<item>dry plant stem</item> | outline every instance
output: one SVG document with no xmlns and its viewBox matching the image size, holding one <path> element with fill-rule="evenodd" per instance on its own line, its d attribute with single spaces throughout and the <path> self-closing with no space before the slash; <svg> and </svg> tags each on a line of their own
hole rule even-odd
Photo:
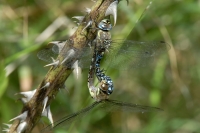
<svg viewBox="0 0 200 133">
<path fill-rule="evenodd" d="M 48 100 L 47 105 L 48 106 L 55 97 L 59 90 L 59 88 L 61 88 L 72 71 L 72 69 L 68 68 L 64 65 L 58 65 L 58 67 L 54 68 L 50 68 L 50 69 L 41 83 L 38 87 L 36 92 L 30 101 L 24 105 L 24 106 L 21 113 L 28 111 L 28 115 L 24 121 L 28 123 L 23 133 L 30 133 L 41 117 L 43 108 L 44 107 L 43 103 L 44 99 L 48 96 Z M 69 39 L 66 43 L 61 53 L 66 53 L 69 49 L 73 49 L 77 52 L 81 52 L 82 49 L 87 45 L 90 40 L 95 38 L 96 29 L 96 23 L 98 23 L 104 18 L 104 15 L 106 10 L 111 3 L 115 1 L 116 0 L 98 0 L 92 8 L 90 13 L 86 15 L 82 22 L 87 22 L 85 23 L 81 23 L 77 30 Z M 15 120 L 9 130 L 9 133 L 17 133 L 17 129 L 20 123 L 20 121 L 19 120 Z M 87 23 L 92 20 L 94 23 L 92 23 L 92 28 L 83 30 Z M 65 58 L 62 54 L 58 56 L 57 60 L 61 61 Z M 71 59 L 70 62 L 71 65 L 71 62 L 75 62 L 79 57 L 72 57 L 72 61 Z M 49 81 L 50 85 L 44 88 L 43 88 Z M 66 63 L 69 63 L 69 62 L 66 61 Z"/>
</svg>

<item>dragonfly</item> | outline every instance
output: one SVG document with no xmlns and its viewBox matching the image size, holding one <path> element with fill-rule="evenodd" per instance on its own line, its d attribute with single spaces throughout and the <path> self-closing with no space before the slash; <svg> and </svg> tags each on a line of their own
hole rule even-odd
<svg viewBox="0 0 200 133">
<path fill-rule="evenodd" d="M 94 109 L 102 109 L 109 112 L 116 111 L 140 112 L 145 113 L 143 112 L 156 111 L 162 111 L 162 109 L 155 107 L 145 106 L 114 100 L 108 99 L 114 88 L 113 87 L 113 83 L 110 77 L 105 75 L 103 70 L 100 69 L 100 64 L 106 50 L 110 50 L 111 35 L 107 31 L 111 29 L 110 26 L 110 22 L 106 20 L 103 20 L 98 26 L 100 30 L 96 33 L 98 34 L 96 39 L 95 40 L 94 51 L 91 62 L 88 77 L 88 85 L 89 91 L 91 95 L 95 100 L 91 105 L 77 112 L 70 115 L 66 116 L 59 120 L 54 123 L 51 124 L 42 130 L 43 132 L 51 130 L 59 126 L 60 125 L 68 123 L 70 124 L 71 123 L 75 120 L 80 119 L 87 114 L 88 114 Z M 93 85 L 94 73 L 98 79 L 101 85 L 97 88 Z M 142 50 L 138 52 L 145 52 L 147 57 L 151 57 L 151 56 L 146 54 L 151 54 L 149 53 L 154 51 L 147 47 L 145 48 L 149 50 L 145 50 L 139 49 Z M 94 87 L 98 93 L 96 96 L 92 96 L 90 88 Z M 59 46 L 53 45 L 57 47 L 55 47 L 51 49 L 55 51 L 56 48 L 58 53 L 59 53 L 59 49 L 58 48 L 62 49 L 62 47 L 58 47 Z M 139 53 L 137 54 L 139 55 L 143 55 L 142 57 L 146 55 Z M 156 48 L 153 44 L 151 47 Z M 124 51 L 128 53 L 128 50 Z M 104 39 L 101 41 L 102 37 Z M 125 41 L 122 42 L 125 43 Z M 137 52 L 136 50 L 135 53 Z"/>
<path fill-rule="evenodd" d="M 89 72 L 88 75 L 88 88 L 91 96 L 97 101 L 99 101 L 103 99 L 108 99 L 109 95 L 112 94 L 112 93 L 114 89 L 113 82 L 111 78 L 109 76 L 105 75 L 104 70 L 103 71 L 100 67 L 100 64 L 106 50 L 108 50 L 110 46 L 111 34 L 107 31 L 111 30 L 112 25 L 108 19 L 104 19 L 98 24 L 98 28 L 97 35 L 95 39 L 94 47 L 94 51 L 90 66 Z M 98 87 L 94 86 L 94 76 L 95 74 L 99 82 L 99 86 Z"/>
<path fill-rule="evenodd" d="M 143 113 L 148 112 L 152 112 L 163 111 L 162 109 L 155 107 L 145 106 L 136 104 L 128 103 L 120 101 L 108 99 L 104 99 L 102 100 L 93 102 L 90 106 L 88 106 L 77 112 L 66 116 L 59 120 L 47 126 L 46 128 L 42 129 L 42 132 L 49 131 L 55 129 L 57 127 L 66 124 L 64 125 L 71 124 L 76 120 L 78 120 L 80 119 L 87 114 L 89 114 L 92 110 L 96 109 L 105 111 L 110 112 L 118 111 L 135 112 L 139 112 Z"/>
<path fill-rule="evenodd" d="M 111 66 L 123 66 L 120 64 L 126 64 L 119 58 L 123 58 L 124 53 L 127 59 L 131 61 L 130 67 L 145 65 L 145 59 L 148 60 L 155 56 L 158 52 L 163 50 L 167 48 L 167 44 L 163 42 L 150 42 L 152 43 L 144 42 L 136 42 L 124 40 L 111 40 L 111 36 L 108 32 L 111 28 L 108 26 L 110 25 L 109 21 L 103 21 L 99 24 L 99 28 L 104 30 L 99 30 L 97 37 L 95 40 L 93 52 L 93 56 L 91 58 L 91 49 L 87 49 L 84 51 L 85 53 L 79 62 L 79 66 L 85 67 L 86 62 L 90 61 L 91 64 L 86 66 L 90 66 L 88 77 L 88 86 L 90 94 L 95 100 L 93 104 L 75 113 L 65 117 L 62 119 L 50 125 L 43 130 L 48 130 L 53 128 L 63 123 L 72 121 L 83 116 L 90 111 L 95 108 L 100 107 L 109 111 L 114 110 L 129 111 L 136 112 L 161 111 L 161 109 L 154 107 L 144 106 L 113 100 L 108 99 L 108 96 L 112 93 L 113 89 L 113 85 L 112 81 L 110 77 L 105 75 L 103 70 L 100 69 L 100 63 L 103 57 L 106 50 L 110 50 L 108 55 L 111 59 L 108 58 L 110 62 L 109 62 Z M 38 58 L 47 61 L 52 61 L 48 60 L 55 55 L 60 54 L 65 43 L 61 42 L 53 43 L 53 47 L 44 50 L 38 53 Z M 99 81 L 100 86 L 95 88 L 94 83 L 94 73 Z M 133 58 L 137 59 L 141 59 L 141 63 L 139 60 L 133 60 Z M 111 62 L 117 59 L 120 60 L 116 62 Z M 107 23 L 108 28 L 104 29 Z M 103 37 L 99 36 L 101 33 Z"/>
</svg>

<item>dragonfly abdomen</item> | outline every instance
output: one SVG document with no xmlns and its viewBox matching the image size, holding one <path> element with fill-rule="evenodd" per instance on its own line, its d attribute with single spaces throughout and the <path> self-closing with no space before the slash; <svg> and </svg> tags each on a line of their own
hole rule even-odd
<svg viewBox="0 0 200 133">
<path fill-rule="evenodd" d="M 109 95 L 113 92 L 114 88 L 112 80 L 110 77 L 105 75 L 104 70 L 101 70 L 100 67 L 100 63 L 102 59 L 104 54 L 105 48 L 102 47 L 100 50 L 96 51 L 96 68 L 95 72 L 98 79 L 101 83 L 100 89 L 105 93 L 108 95 Z"/>
</svg>

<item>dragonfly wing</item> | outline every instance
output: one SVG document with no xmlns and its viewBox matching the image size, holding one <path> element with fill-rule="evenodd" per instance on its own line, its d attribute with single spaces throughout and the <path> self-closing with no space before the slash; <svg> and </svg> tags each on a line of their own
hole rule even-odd
<svg viewBox="0 0 200 133">
<path fill-rule="evenodd" d="M 70 115 L 66 116 L 61 119 L 57 121 L 52 124 L 48 125 L 46 128 L 42 129 L 42 132 L 53 130 L 55 128 L 59 126 L 62 126 L 63 124 L 68 125 L 66 124 L 71 124 L 72 122 L 81 118 L 91 111 L 91 110 L 100 104 L 102 102 L 94 102 L 94 103 L 87 107 L 77 112 Z"/>
<path fill-rule="evenodd" d="M 78 65 L 80 66 L 78 67 L 85 68 L 89 68 L 91 62 L 93 51 L 95 49 L 88 47 L 90 46 L 85 46 L 87 47 L 83 48 L 82 52 L 78 54 L 81 54 L 81 55 Z M 56 42 L 51 42 L 54 44 L 52 48 L 52 51 L 55 53 L 59 54 L 63 48 L 66 43 L 66 41 L 54 41 Z M 61 54 L 64 55 L 66 54 Z M 78 56 L 80 55 L 76 55 Z"/>
<path fill-rule="evenodd" d="M 140 67 L 143 67 L 150 63 L 153 59 L 164 51 L 167 51 L 165 50 L 169 49 L 169 45 L 161 41 L 159 42 L 141 42 L 137 41 L 121 40 L 117 40 L 112 42 L 111 47 L 109 51 L 106 55 L 106 62 L 109 62 L 109 66 L 112 67 L 122 69 L 128 69 Z"/>
<path fill-rule="evenodd" d="M 50 44 L 53 44 L 52 51 L 55 53 L 59 54 L 63 48 L 66 43 L 66 41 L 52 41 L 54 42 L 50 42 Z"/>
<path fill-rule="evenodd" d="M 54 42 L 50 42 L 47 46 L 47 48 L 43 49 L 37 53 L 37 55 L 39 59 L 44 61 L 47 62 L 51 63 L 52 62 L 52 58 L 56 59 L 61 50 L 64 46 L 65 42 L 63 41 L 52 41 Z"/>
<path fill-rule="evenodd" d="M 53 41 L 48 44 L 48 47 L 40 51 L 39 51 L 37 55 L 39 59 L 44 61 L 47 62 L 51 63 L 52 62 L 52 58 L 56 59 L 59 53 L 61 53 L 61 51 L 63 48 L 66 42 L 67 41 Z M 78 63 L 81 68 L 89 68 L 91 61 L 93 52 L 93 48 L 87 47 L 85 47 L 80 54 L 82 54 L 81 59 L 80 57 L 79 63 Z M 64 55 L 66 54 L 61 54 Z"/>
<path fill-rule="evenodd" d="M 148 112 L 163 111 L 162 109 L 155 107 L 146 106 L 129 103 L 127 103 L 120 101 L 106 99 L 102 105 L 103 108 L 107 110 L 106 111 L 112 112 L 116 111 L 135 112 L 140 112 L 145 113 L 143 112 Z"/>
<path fill-rule="evenodd" d="M 67 124 L 71 124 L 72 122 L 81 118 L 91 111 L 95 108 L 96 109 L 100 109 L 102 110 L 111 112 L 116 111 L 120 111 L 137 112 L 142 112 L 158 111 L 162 111 L 162 109 L 154 107 L 145 106 L 129 103 L 125 103 L 120 101 L 112 100 L 104 99 L 106 100 L 98 101 L 99 102 L 95 101 L 94 103 L 87 107 L 77 112 L 67 116 L 57 121 L 52 124 L 48 125 L 47 127 L 42 130 L 42 132 L 53 130 L 55 128 L 64 124 L 65 124 L 66 127 Z"/>
<path fill-rule="evenodd" d="M 58 55 L 59 54 L 54 53 L 51 48 L 46 48 L 42 50 L 37 53 L 38 58 L 41 60 L 46 61 L 44 62 L 49 62 L 50 64 L 52 61 L 53 63 L 52 58 L 56 59 Z"/>
<path fill-rule="evenodd" d="M 82 51 L 82 56 L 80 57 L 79 64 L 78 62 L 79 67 L 84 68 L 89 68 L 91 63 L 92 58 L 94 49 L 89 47 L 85 47 Z"/>
</svg>

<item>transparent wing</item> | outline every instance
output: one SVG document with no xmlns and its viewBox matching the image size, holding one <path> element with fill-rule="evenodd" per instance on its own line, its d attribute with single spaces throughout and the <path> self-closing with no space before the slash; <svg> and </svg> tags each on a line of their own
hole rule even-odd
<svg viewBox="0 0 200 133">
<path fill-rule="evenodd" d="M 155 107 L 145 106 L 136 104 L 128 103 L 120 101 L 114 100 L 104 100 L 102 106 L 103 110 L 105 110 L 111 112 L 117 111 L 136 112 L 140 112 L 142 113 L 147 112 L 162 111 L 163 111 L 162 109 Z"/>
<path fill-rule="evenodd" d="M 50 63 L 52 62 L 52 58 L 56 59 L 61 50 L 64 46 L 65 42 L 63 41 L 56 41 L 54 42 L 50 42 L 47 47 L 47 48 L 44 49 L 38 52 L 37 55 L 39 59 L 44 61 Z"/>
<path fill-rule="evenodd" d="M 78 119 L 82 119 L 80 118 L 82 117 L 88 113 L 100 103 L 101 102 L 94 102 L 93 104 L 77 112 L 70 115 L 66 116 L 59 120 L 55 122 L 53 123 L 55 124 L 51 124 L 49 125 L 40 132 L 44 132 L 52 130 L 57 127 L 64 124 L 70 124 L 74 121 Z"/>
<path fill-rule="evenodd" d="M 125 40 L 113 40 L 109 52 L 107 52 L 104 58 L 106 64 L 107 62 L 109 63 L 109 67 L 111 67 L 119 69 L 131 69 L 137 67 L 143 67 L 150 63 L 155 57 L 163 53 L 167 53 L 165 52 L 170 49 L 170 45 L 162 41 L 154 42 L 144 42 Z"/>
<path fill-rule="evenodd" d="M 57 41 L 53 43 L 54 45 L 52 47 L 52 51 L 57 54 L 59 54 L 63 48 L 66 42 L 67 41 Z"/>
<path fill-rule="evenodd" d="M 83 49 L 83 53 L 79 61 L 78 65 L 82 68 L 89 68 L 91 63 L 92 58 L 94 50 L 94 47 L 90 48 L 91 47 L 86 47 Z"/>
<path fill-rule="evenodd" d="M 60 53 L 64 46 L 66 42 L 64 41 L 56 41 L 49 43 L 47 48 L 43 49 L 44 50 L 39 51 L 37 55 L 39 59 L 44 61 L 50 63 L 52 62 L 52 58 L 56 59 L 59 53 Z M 93 50 L 93 48 L 87 47 L 86 46 L 83 50 L 83 53 L 80 60 L 79 61 L 79 66 L 83 68 L 89 68 L 91 62 Z M 61 54 L 64 55 L 66 54 Z"/>
<path fill-rule="evenodd" d="M 43 132 L 51 130 L 56 127 L 65 124 L 69 124 L 73 122 L 75 120 L 79 119 L 88 113 L 93 109 L 96 108 L 100 109 L 104 111 L 114 112 L 115 111 L 121 111 L 136 112 L 140 112 L 145 113 L 143 112 L 158 111 L 164 111 L 161 109 L 156 107 L 144 106 L 130 103 L 120 102 L 122 101 L 110 100 L 106 99 L 98 102 L 97 101 L 95 102 L 91 105 L 77 112 L 62 118 L 54 123 L 54 126 L 51 124 L 42 130 Z"/>
<path fill-rule="evenodd" d="M 166 53 L 166 51 L 171 48 L 170 47 L 167 43 L 161 41 L 159 42 L 141 42 L 137 41 L 121 40 L 113 40 L 111 46 L 106 53 L 104 57 L 104 62 L 108 64 L 109 67 L 111 67 L 119 69 L 131 69 L 137 67 L 143 67 L 150 63 L 154 58 L 155 57 L 162 53 Z M 57 43 L 53 43 L 53 45 L 51 48 L 47 48 L 43 50 L 41 50 L 38 54 L 38 58 L 47 62 L 52 62 L 52 61 L 51 57 L 56 58 L 61 51 L 65 43 L 66 42 L 55 42 Z M 83 51 L 83 55 L 82 55 L 80 60 L 79 61 L 79 66 L 83 68 L 89 68 L 92 57 L 93 52 L 93 48 L 85 47 Z"/>
</svg>

